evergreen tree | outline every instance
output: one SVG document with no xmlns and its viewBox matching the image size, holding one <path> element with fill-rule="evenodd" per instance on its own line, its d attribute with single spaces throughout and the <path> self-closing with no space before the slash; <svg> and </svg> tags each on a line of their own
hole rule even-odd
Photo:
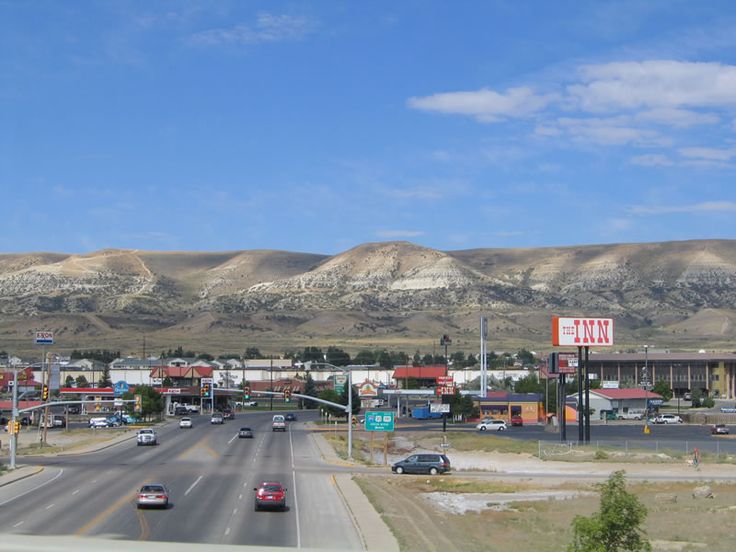
<svg viewBox="0 0 736 552">
<path fill-rule="evenodd" d="M 302 394 L 309 396 L 316 397 L 318 396 L 317 392 L 317 388 L 312 376 L 308 372 L 307 377 Z M 308 409 L 312 409 L 317 408 L 318 404 L 317 402 L 306 399 L 304 401 L 304 407 Z"/>
</svg>

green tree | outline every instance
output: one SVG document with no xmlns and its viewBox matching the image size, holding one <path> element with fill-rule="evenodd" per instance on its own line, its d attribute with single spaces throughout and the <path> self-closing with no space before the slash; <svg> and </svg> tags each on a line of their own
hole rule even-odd
<svg viewBox="0 0 736 552">
<path fill-rule="evenodd" d="M 626 490 L 625 484 L 624 471 L 616 471 L 611 475 L 606 483 L 600 484 L 600 511 L 590 517 L 576 516 L 572 523 L 573 541 L 568 547 L 568 552 L 628 552 L 651 551 L 651 545 L 640 527 L 647 516 L 647 509 L 639 501 L 637 497 Z"/>
<path fill-rule="evenodd" d="M 72 387 L 75 381 L 73 377 L 74 376 L 68 375 L 65 380 L 65 386 L 68 387 Z"/>
<path fill-rule="evenodd" d="M 211 354 L 205 352 L 198 354 L 196 357 L 197 359 L 202 360 L 210 361 L 214 360 L 214 356 Z"/>
<path fill-rule="evenodd" d="M 701 405 L 703 394 L 701 389 L 696 387 L 692 390 L 691 397 L 692 402 L 691 405 L 693 407 L 700 407 Z"/>
<path fill-rule="evenodd" d="M 112 387 L 112 382 L 110 376 L 110 370 L 109 366 L 105 366 L 105 367 L 99 380 L 99 387 Z"/>
<path fill-rule="evenodd" d="M 307 377 L 302 394 L 309 396 L 318 397 L 316 385 L 311 375 L 308 372 Z M 310 409 L 317 408 L 318 403 L 307 399 L 304 399 L 304 408 Z"/>
<path fill-rule="evenodd" d="M 357 354 L 353 360 L 355 364 L 362 365 L 370 365 L 375 364 L 376 360 L 376 354 L 372 351 L 366 350 L 362 350 Z"/>
<path fill-rule="evenodd" d="M 315 362 L 324 362 L 324 355 L 321 348 L 312 346 L 306 347 L 305 348 L 301 355 L 301 361 L 304 362 L 312 361 Z"/>
<path fill-rule="evenodd" d="M 76 383 L 78 388 L 86 388 L 90 385 L 89 384 L 85 376 L 83 375 L 79 375 L 76 379 Z"/>
<path fill-rule="evenodd" d="M 258 348 L 254 347 L 249 347 L 245 349 L 244 358 L 247 359 L 259 359 L 264 358 Z"/>
<path fill-rule="evenodd" d="M 667 402 L 672 398 L 673 394 L 669 384 L 666 380 L 658 380 L 653 387 L 652 391 L 662 396 L 665 403 Z"/>
<path fill-rule="evenodd" d="M 361 408 L 359 393 L 354 385 L 349 386 L 345 385 L 343 392 L 340 396 L 340 403 L 348 406 L 348 397 L 347 393 L 349 387 L 352 394 L 352 414 L 355 415 L 359 413 Z"/>
<path fill-rule="evenodd" d="M 326 362 L 333 365 L 342 367 L 348 365 L 352 362 L 348 353 L 341 349 L 336 347 L 331 346 L 327 348 L 326 357 Z"/>
<path fill-rule="evenodd" d="M 173 381 L 170 376 L 165 376 L 162 381 L 162 386 L 165 387 L 173 387 Z"/>
<path fill-rule="evenodd" d="M 341 404 L 341 396 L 333 389 L 326 389 L 319 393 L 318 398 L 335 403 Z M 334 416 L 342 416 L 345 414 L 344 409 L 338 409 L 338 408 L 322 404 L 321 407 L 326 409 L 328 412 Z"/>
<path fill-rule="evenodd" d="M 146 419 L 147 419 L 154 415 L 159 415 L 163 412 L 164 406 L 164 400 L 162 395 L 151 386 L 143 385 L 138 385 L 136 388 L 136 393 L 141 395 L 142 399 L 141 404 L 141 416 Z"/>
<path fill-rule="evenodd" d="M 470 417 L 478 417 L 478 408 L 474 403 L 472 397 L 468 395 L 460 395 L 459 391 L 456 388 L 454 396 L 448 397 L 448 401 L 450 405 L 452 415 L 456 416 L 458 415 L 463 417 L 463 419 Z"/>
<path fill-rule="evenodd" d="M 379 352 L 376 356 L 376 360 L 382 368 L 386 368 L 389 369 L 393 367 L 391 356 L 389 352 L 385 350 Z"/>
</svg>

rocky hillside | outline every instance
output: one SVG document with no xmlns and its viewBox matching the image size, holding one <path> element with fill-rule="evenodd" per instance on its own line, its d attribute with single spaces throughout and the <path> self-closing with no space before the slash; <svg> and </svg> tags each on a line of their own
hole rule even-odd
<svg viewBox="0 0 736 552">
<path fill-rule="evenodd" d="M 347 343 L 353 346 L 407 346 L 434 341 L 438 333 L 451 333 L 471 344 L 477 340 L 478 316 L 490 317 L 492 338 L 499 344 L 541 346 L 549 342 L 549 317 L 553 314 L 580 314 L 616 317 L 619 342 L 634 345 L 644 340 L 675 348 L 729 348 L 736 335 L 733 322 L 736 302 L 736 241 L 711 241 L 622 244 L 536 249 L 485 249 L 443 252 L 404 242 L 365 244 L 334 256 L 276 251 L 241 251 L 214 253 L 106 250 L 85 255 L 43 254 L 0 255 L 0 337 L 0 349 L 26 344 L 33 328 L 54 329 L 73 346 L 107 347 L 106 341 L 133 348 L 142 334 L 161 346 L 199 342 L 222 348 L 270 343 L 282 350 L 287 343 Z"/>
</svg>

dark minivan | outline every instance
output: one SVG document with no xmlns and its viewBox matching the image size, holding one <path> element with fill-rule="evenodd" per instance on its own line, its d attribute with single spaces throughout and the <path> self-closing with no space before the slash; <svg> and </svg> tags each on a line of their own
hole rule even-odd
<svg viewBox="0 0 736 552">
<path fill-rule="evenodd" d="M 443 454 L 416 454 L 396 463 L 392 467 L 392 471 L 398 474 L 429 474 L 433 475 L 450 472 L 450 462 L 447 456 Z"/>
</svg>

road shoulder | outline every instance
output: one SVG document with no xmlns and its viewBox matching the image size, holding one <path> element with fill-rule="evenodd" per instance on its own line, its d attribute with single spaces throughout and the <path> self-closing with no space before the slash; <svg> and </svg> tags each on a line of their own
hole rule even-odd
<svg viewBox="0 0 736 552">
<path fill-rule="evenodd" d="M 359 534 L 365 550 L 369 552 L 399 552 L 398 542 L 389 528 L 357 484 L 352 479 L 352 474 L 342 473 L 331 476 Z M 339 458 L 333 449 L 320 433 L 311 432 L 311 436 L 324 461 L 331 464 L 345 466 L 353 466 Z"/>
</svg>

